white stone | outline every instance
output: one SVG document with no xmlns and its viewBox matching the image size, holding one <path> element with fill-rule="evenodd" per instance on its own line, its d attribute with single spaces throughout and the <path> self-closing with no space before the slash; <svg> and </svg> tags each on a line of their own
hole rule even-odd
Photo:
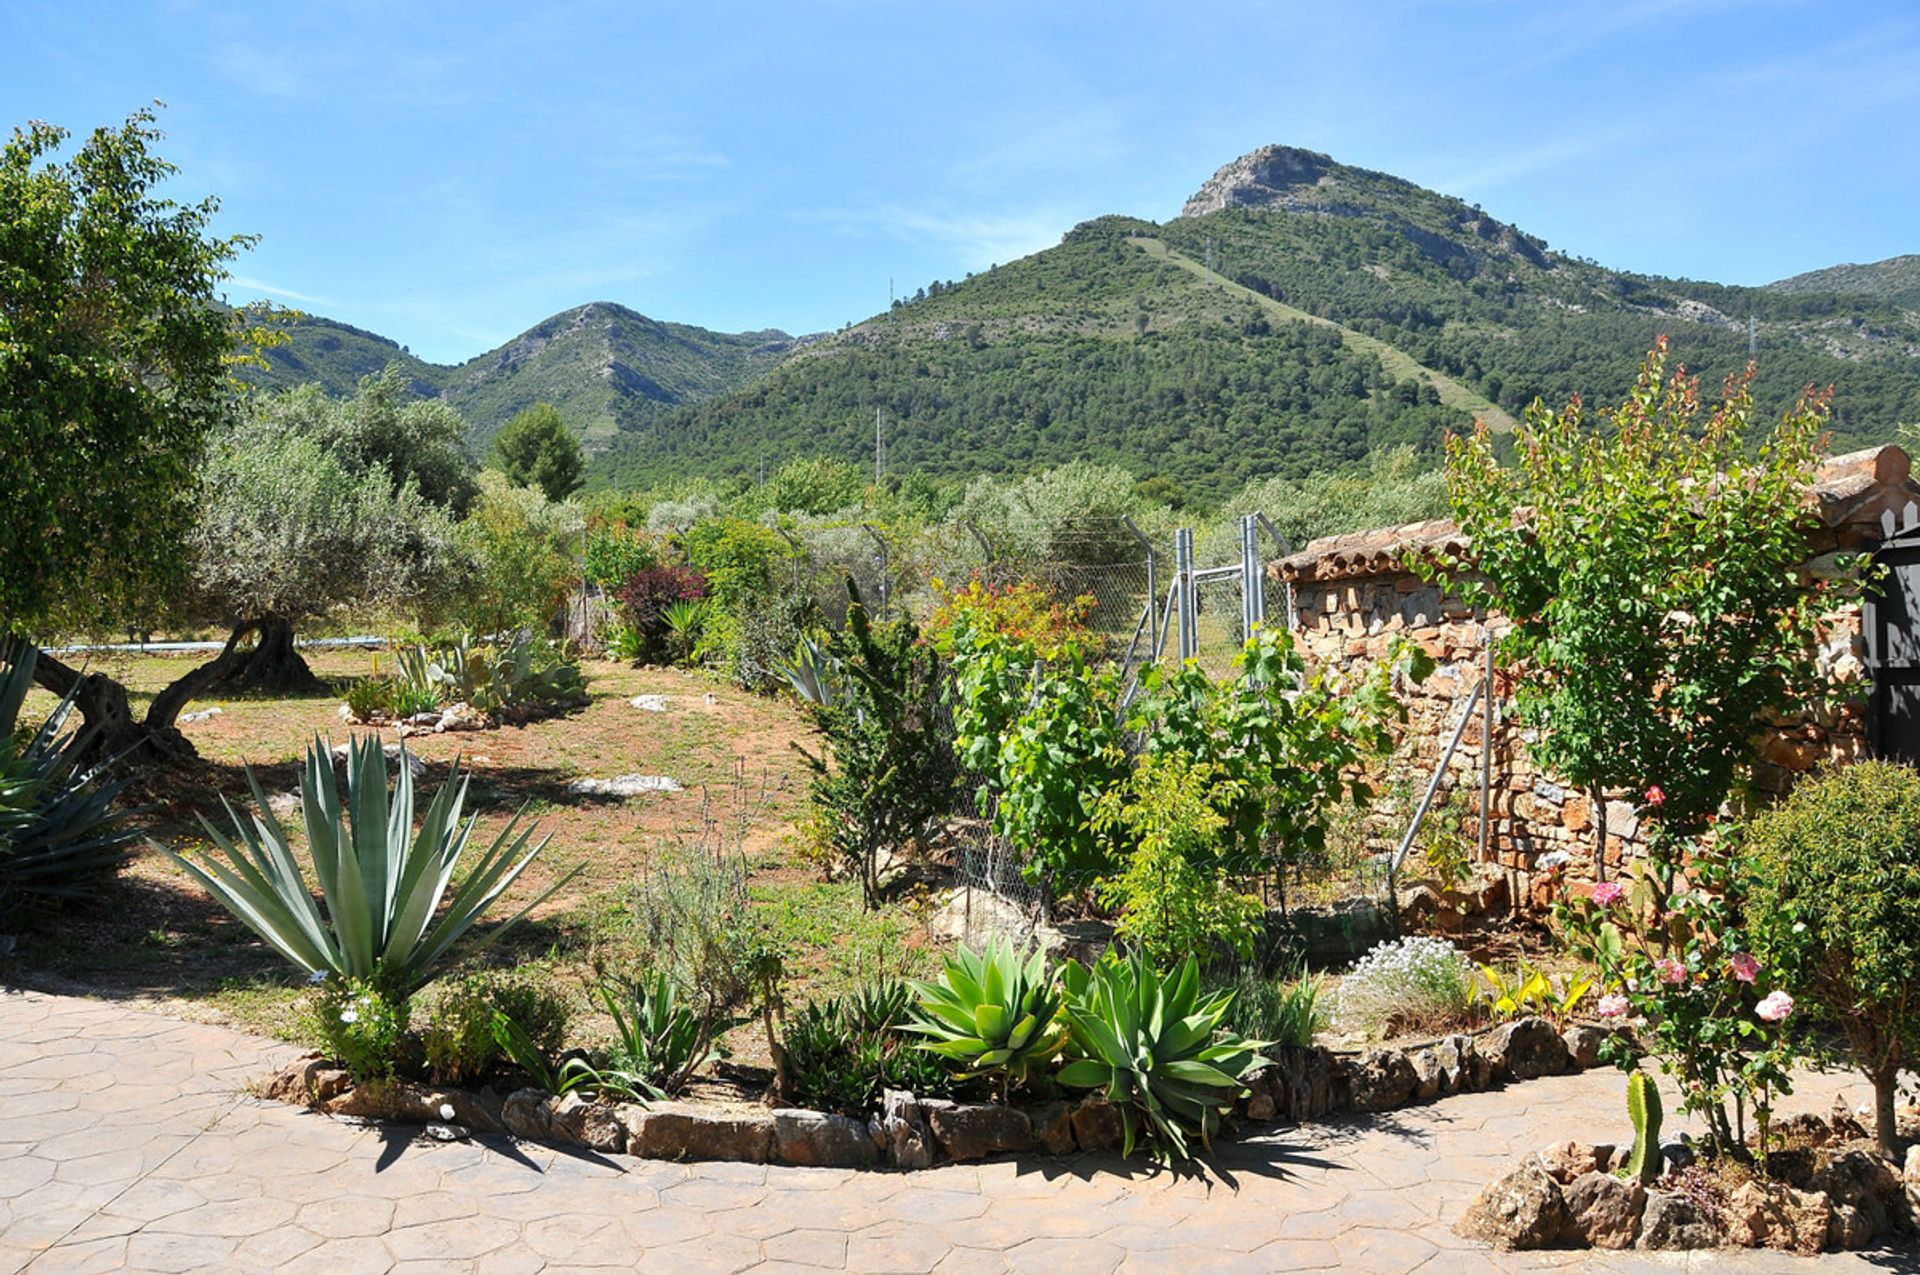
<svg viewBox="0 0 1920 1275">
<path fill-rule="evenodd" d="M 663 694 L 643 694 L 635 697 L 630 700 L 631 705 L 637 709 L 650 712 L 664 712 L 668 710 L 669 698 Z"/>
<path fill-rule="evenodd" d="M 579 795 L 610 797 L 623 799 L 654 792 L 682 792 L 682 786 L 671 777 L 639 774 L 626 774 L 607 779 L 590 778 L 573 781 L 568 786 L 568 792 Z"/>
<path fill-rule="evenodd" d="M 184 724 L 205 721 L 222 714 L 224 710 L 219 707 L 211 707 L 204 710 L 182 714 L 178 720 Z"/>
</svg>

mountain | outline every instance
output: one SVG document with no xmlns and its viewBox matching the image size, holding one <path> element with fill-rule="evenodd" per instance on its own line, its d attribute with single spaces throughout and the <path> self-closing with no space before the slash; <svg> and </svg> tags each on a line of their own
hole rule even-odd
<svg viewBox="0 0 1920 1275">
<path fill-rule="evenodd" d="M 1904 308 L 1920 310 L 1920 254 L 1909 254 L 1866 265 L 1845 264 L 1797 275 L 1768 285 L 1769 290 L 1790 293 L 1820 292 L 1879 299 Z"/>
<path fill-rule="evenodd" d="M 1568 254 L 1464 201 L 1307 150 L 1267 146 L 1220 168 L 1167 224 L 1109 216 L 1073 228 L 1057 246 L 955 283 L 936 283 L 884 314 L 797 350 L 767 374 L 720 397 L 662 413 L 623 431 L 595 464 L 595 482 L 640 486 L 694 474 L 743 477 L 800 454 L 871 458 L 877 409 L 891 467 L 953 477 L 1087 459 L 1111 461 L 1209 498 L 1267 474 L 1297 475 L 1359 460 L 1370 450 L 1406 442 L 1433 456 L 1446 432 L 1482 417 L 1504 430 L 1533 398 L 1617 401 L 1631 386 L 1641 355 L 1664 333 L 1678 358 L 1713 382 L 1745 365 L 1751 339 L 1760 361 L 1756 393 L 1769 412 L 1784 407 L 1805 384 L 1837 385 L 1834 430 L 1838 447 L 1886 440 L 1901 420 L 1920 420 L 1920 317 L 1878 294 L 1738 287 L 1617 272 Z"/>
<path fill-rule="evenodd" d="M 496 349 L 456 366 L 426 363 L 388 339 L 326 318 L 303 317 L 284 324 L 289 342 L 266 353 L 271 368 L 251 373 L 255 384 L 272 390 L 317 380 L 330 394 L 350 394 L 360 378 L 397 361 L 420 395 L 443 397 L 471 422 L 470 445 L 481 455 L 493 436 L 515 413 L 538 402 L 552 402 L 592 451 L 604 446 L 620 431 L 637 429 L 677 407 L 721 395 L 759 376 L 801 342 L 777 330 L 730 334 L 654 320 L 613 303 L 597 302 L 557 314 Z"/>
</svg>

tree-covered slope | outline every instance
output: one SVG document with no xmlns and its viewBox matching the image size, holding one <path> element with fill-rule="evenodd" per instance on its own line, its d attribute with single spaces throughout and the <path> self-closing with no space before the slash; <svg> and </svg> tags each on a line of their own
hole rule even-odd
<svg viewBox="0 0 1920 1275">
<path fill-rule="evenodd" d="M 441 396 L 470 421 L 469 447 L 480 455 L 500 428 L 518 412 L 539 402 L 553 403 L 591 450 L 605 445 L 621 429 L 638 427 L 670 409 L 726 393 L 776 364 L 796 342 L 781 331 L 723 334 L 692 326 L 659 322 L 612 303 L 593 303 L 555 315 L 498 348 L 456 367 L 425 363 L 387 339 L 323 318 L 304 317 L 287 322 L 288 343 L 267 352 L 271 368 L 249 373 L 255 383 L 273 390 L 317 380 L 331 395 L 349 395 L 360 379 L 397 359 L 419 394 Z"/>
<path fill-rule="evenodd" d="M 1909 309 L 1920 310 L 1920 254 L 1908 254 L 1869 264 L 1843 264 L 1790 277 L 1768 285 L 1768 290 L 1789 293 L 1831 293 L 1876 299 Z"/>
</svg>

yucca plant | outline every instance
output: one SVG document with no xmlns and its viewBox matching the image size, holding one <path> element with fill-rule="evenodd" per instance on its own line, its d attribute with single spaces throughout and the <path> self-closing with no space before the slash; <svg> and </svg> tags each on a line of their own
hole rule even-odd
<svg viewBox="0 0 1920 1275">
<path fill-rule="evenodd" d="M 38 728 L 23 733 L 19 720 L 27 694 L 33 685 L 39 650 L 29 644 L 0 638 L 0 660 L 6 667 L 0 679 L 0 917 L 31 900 L 70 900 L 88 897 L 125 861 L 136 836 L 131 812 L 114 810 L 113 803 L 128 785 L 126 779 L 102 779 L 99 769 L 80 764 L 94 740 L 92 731 L 65 732 L 74 708 L 73 693 L 66 695 Z"/>
<path fill-rule="evenodd" d="M 931 1038 L 920 1047 L 958 1064 L 963 1076 L 990 1075 L 1000 1078 L 1003 1098 L 1013 1084 L 1025 1083 L 1052 1060 L 1066 1044 L 1066 1032 L 1056 1021 L 1062 1000 L 1041 948 L 1024 957 L 1005 936 L 994 938 L 983 956 L 963 945 L 947 960 L 941 977 L 933 981 L 912 981 L 909 985 L 917 1000 L 916 1011 L 902 1028 Z"/>
<path fill-rule="evenodd" d="M 650 978 L 627 984 L 602 984 L 598 993 L 614 1022 L 617 1042 L 613 1051 L 615 1065 L 639 1078 L 649 1097 L 663 1097 L 682 1090 L 695 1071 L 721 1055 L 714 1043 L 717 1036 L 744 1021 L 726 1016 L 714 1021 L 695 1012 L 677 993 L 670 978 L 662 971 Z"/>
<path fill-rule="evenodd" d="M 521 828 L 518 813 L 458 882 L 455 873 L 474 833 L 477 816 L 461 821 L 469 782 L 455 770 L 430 802 L 417 833 L 413 832 L 414 790 L 404 744 L 391 795 L 381 740 L 369 735 L 350 741 L 345 802 L 335 781 L 333 753 L 318 739 L 307 750 L 301 796 L 311 866 L 325 905 L 317 904 L 282 826 L 272 812 L 250 767 L 246 775 L 258 808 L 247 820 L 223 798 L 235 834 L 225 835 L 203 816 L 200 821 L 217 852 L 191 859 L 160 847 L 245 925 L 302 970 L 375 980 L 397 997 L 409 996 L 427 981 L 432 967 L 516 881 L 548 841 L 532 843 L 535 827 Z M 570 872 L 488 936 L 495 940 L 571 879 Z"/>
<path fill-rule="evenodd" d="M 1101 1089 L 1123 1115 L 1125 1156 L 1133 1153 L 1144 1117 L 1156 1156 L 1167 1161 L 1191 1159 L 1189 1136 L 1196 1132 L 1207 1150 L 1224 1114 L 1244 1091 L 1240 1079 L 1270 1061 L 1261 1055 L 1265 1043 L 1246 1040 L 1220 1029 L 1234 997 L 1230 990 L 1201 997 L 1198 963 L 1189 956 L 1174 973 L 1163 975 L 1138 951 L 1123 959 L 1110 955 L 1089 969 L 1070 959 L 1061 972 L 1067 995 L 1064 1008 L 1075 1058 L 1059 1072 L 1059 1083 L 1070 1088 Z"/>
</svg>

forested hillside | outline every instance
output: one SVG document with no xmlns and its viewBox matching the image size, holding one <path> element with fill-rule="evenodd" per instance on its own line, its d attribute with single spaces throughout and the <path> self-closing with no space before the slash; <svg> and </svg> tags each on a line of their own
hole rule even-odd
<svg viewBox="0 0 1920 1275">
<path fill-rule="evenodd" d="M 1273 146 L 1228 164 L 1166 225 L 1112 216 L 1075 228 L 1059 246 L 957 283 L 934 285 L 887 314 L 823 341 L 732 395 L 660 416 L 618 441 L 599 462 L 598 482 L 627 485 L 695 474 L 749 474 L 800 453 L 870 459 L 879 408 L 890 464 L 939 475 L 1009 470 L 1082 458 L 1114 462 L 1200 497 L 1217 496 L 1250 477 L 1302 474 L 1355 461 L 1371 449 L 1407 442 L 1431 456 L 1444 432 L 1484 415 L 1502 429 L 1534 398 L 1618 400 L 1654 339 L 1667 334 L 1679 359 L 1714 383 L 1758 355 L 1757 393 L 1768 409 L 1782 407 L 1806 384 L 1834 385 L 1837 447 L 1884 441 L 1902 421 L 1920 421 L 1920 317 L 1896 304 L 1898 270 L 1831 281 L 1854 291 L 1735 287 L 1626 274 L 1553 251 L 1542 241 L 1460 200 L 1304 151 Z"/>
</svg>

